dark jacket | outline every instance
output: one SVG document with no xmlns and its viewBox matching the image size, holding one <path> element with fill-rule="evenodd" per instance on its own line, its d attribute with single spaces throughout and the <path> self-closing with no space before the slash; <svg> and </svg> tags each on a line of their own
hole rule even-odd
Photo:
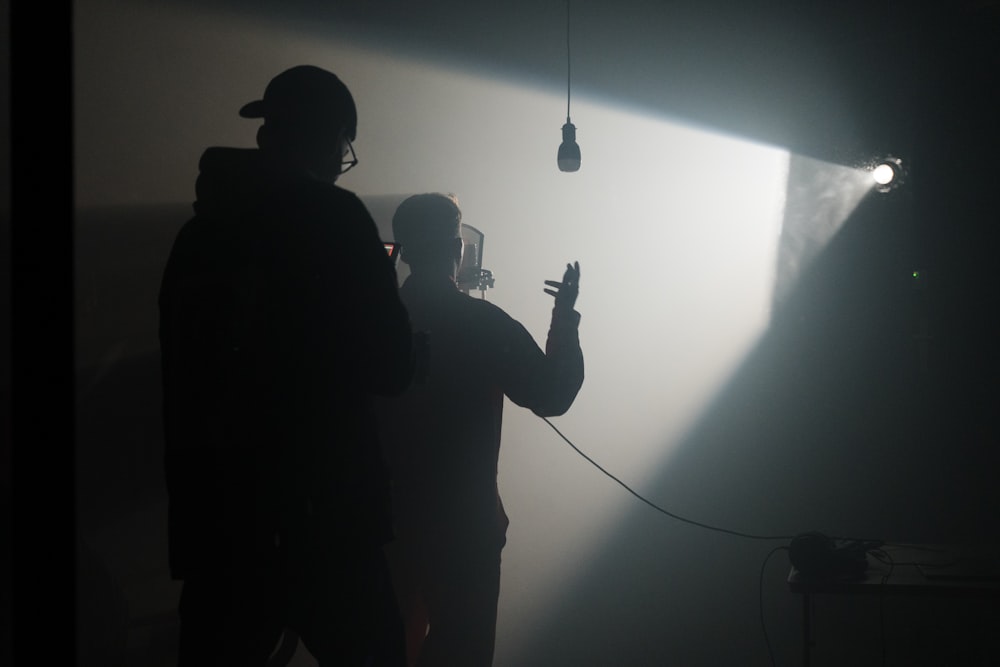
<svg viewBox="0 0 1000 667">
<path fill-rule="evenodd" d="M 272 166 L 257 149 L 209 148 L 201 158 L 194 217 L 179 231 L 165 269 L 159 297 L 171 567 L 174 578 L 184 578 L 194 571 L 256 562 L 267 555 L 288 525 L 302 526 L 302 513 L 323 517 L 331 538 L 379 543 L 389 536 L 388 482 L 381 458 L 371 408 L 372 394 L 398 395 L 411 378 L 411 333 L 407 313 L 399 298 L 395 272 L 364 203 L 347 190 Z"/>
<path fill-rule="evenodd" d="M 411 275 L 400 290 L 416 331 L 427 332 L 429 344 L 426 378 L 415 383 L 400 397 L 379 401 L 383 439 L 392 472 L 398 536 L 404 539 L 432 540 L 440 543 L 477 542 L 483 546 L 502 545 L 508 521 L 496 486 L 504 397 L 542 416 L 562 415 L 572 404 L 584 380 L 584 364 L 578 336 L 579 312 L 554 310 L 544 353 L 527 330 L 498 306 L 463 293 L 447 278 L 433 280 Z"/>
</svg>

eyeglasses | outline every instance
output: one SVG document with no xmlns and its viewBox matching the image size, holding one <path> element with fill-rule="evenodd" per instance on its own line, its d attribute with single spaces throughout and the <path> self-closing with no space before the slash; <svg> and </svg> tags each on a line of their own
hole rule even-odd
<svg viewBox="0 0 1000 667">
<path fill-rule="evenodd" d="M 347 145 L 347 152 L 345 152 L 345 157 L 349 154 L 351 158 L 342 160 L 341 165 L 340 173 L 343 174 L 350 170 L 358 164 L 358 160 L 350 140 L 345 138 L 345 141 Z"/>
</svg>

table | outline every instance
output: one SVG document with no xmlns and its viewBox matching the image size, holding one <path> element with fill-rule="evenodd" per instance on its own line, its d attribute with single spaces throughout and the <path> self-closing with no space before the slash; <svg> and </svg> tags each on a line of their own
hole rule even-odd
<svg viewBox="0 0 1000 667">
<path fill-rule="evenodd" d="M 808 667 L 813 643 L 811 623 L 811 597 L 820 594 L 873 595 L 900 595 L 1000 599 L 1000 546 L 977 546 L 909 544 L 905 545 L 887 545 L 867 553 L 868 567 L 862 575 L 853 577 L 812 578 L 801 575 L 793 565 L 787 579 L 790 592 L 803 595 L 803 666 Z"/>
</svg>

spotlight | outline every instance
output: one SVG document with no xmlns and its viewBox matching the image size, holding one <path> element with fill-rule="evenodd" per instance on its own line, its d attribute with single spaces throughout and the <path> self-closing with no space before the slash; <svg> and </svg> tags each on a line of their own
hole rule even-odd
<svg viewBox="0 0 1000 667">
<path fill-rule="evenodd" d="M 891 166 L 887 164 L 881 164 L 876 166 L 872 173 L 872 177 L 878 185 L 887 185 L 892 182 L 895 174 Z"/>
<path fill-rule="evenodd" d="M 562 142 L 558 150 L 557 161 L 559 169 L 564 172 L 574 172 L 580 169 L 581 161 L 581 154 L 580 149 L 576 141 L 576 128 L 567 118 L 567 122 L 562 126 Z"/>
<path fill-rule="evenodd" d="M 875 185 L 875 189 L 884 193 L 895 189 L 902 185 L 905 180 L 906 175 L 904 166 L 901 159 L 890 155 L 876 163 L 871 168 L 871 175 Z"/>
</svg>

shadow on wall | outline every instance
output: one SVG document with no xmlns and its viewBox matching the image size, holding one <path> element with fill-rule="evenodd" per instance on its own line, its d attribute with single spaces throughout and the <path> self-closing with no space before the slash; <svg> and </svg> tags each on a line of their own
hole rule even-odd
<svg viewBox="0 0 1000 667">
<path fill-rule="evenodd" d="M 166 493 L 162 467 L 163 449 L 159 355 L 157 336 L 157 295 L 162 271 L 177 229 L 191 216 L 189 203 L 125 208 L 77 210 L 75 235 L 76 287 L 76 405 L 77 633 L 77 663 L 83 667 L 147 666 L 172 665 L 175 655 L 178 584 L 169 579 L 166 543 Z"/>
<path fill-rule="evenodd" d="M 78 211 L 75 236 L 77 459 L 77 521 L 84 530 L 99 530 L 128 512 L 162 503 L 166 496 L 162 472 L 162 434 L 159 353 L 157 335 L 157 295 L 162 271 L 176 232 L 190 215 L 190 205 L 168 205 L 130 208 Z"/>
</svg>

